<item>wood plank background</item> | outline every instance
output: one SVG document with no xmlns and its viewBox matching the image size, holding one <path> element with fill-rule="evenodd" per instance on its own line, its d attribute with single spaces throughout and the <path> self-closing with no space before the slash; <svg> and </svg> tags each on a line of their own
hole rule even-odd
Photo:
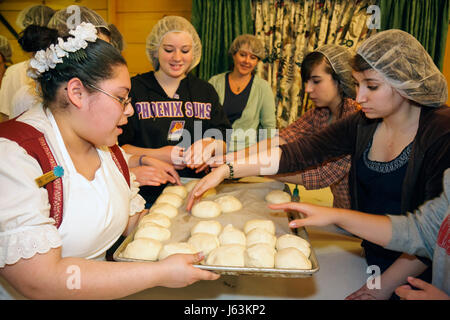
<svg viewBox="0 0 450 320">
<path fill-rule="evenodd" d="M 72 5 L 76 5 L 85 6 L 96 11 L 100 15 L 109 23 L 114 23 L 122 34 L 126 42 L 123 54 L 127 61 L 130 73 L 132 76 L 136 74 L 146 72 L 152 69 L 151 64 L 147 58 L 145 51 L 145 44 L 146 38 L 149 33 L 158 20 L 167 15 L 174 15 L 183 16 L 190 21 L 191 13 L 192 0 L 81 0 L 72 1 L 66 0 L 46 0 L 36 1 L 14 0 L 0 0 L 0 12 L 14 29 L 18 33 L 21 31 L 16 24 L 17 17 L 21 10 L 30 6 L 40 4 L 44 4 L 56 10 L 62 9 Z M 28 59 L 27 55 L 21 49 L 13 35 L 9 32 L 3 24 L 0 24 L 0 34 L 7 37 L 10 42 L 13 52 L 12 61 L 15 63 Z"/>
</svg>

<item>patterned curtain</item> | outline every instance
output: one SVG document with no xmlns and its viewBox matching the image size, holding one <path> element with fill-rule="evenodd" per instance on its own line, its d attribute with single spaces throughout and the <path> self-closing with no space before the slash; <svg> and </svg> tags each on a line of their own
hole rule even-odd
<svg viewBox="0 0 450 320">
<path fill-rule="evenodd" d="M 252 4 L 251 0 L 193 0 L 192 5 L 191 22 L 196 29 L 202 42 L 202 58 L 198 66 L 192 72 L 201 79 L 207 80 L 214 75 L 227 71 L 231 63 L 231 59 L 228 54 L 228 51 L 234 38 L 242 34 L 254 34 L 254 24 L 252 18 Z"/>
<path fill-rule="evenodd" d="M 376 29 L 368 29 L 367 24 L 370 15 L 367 11 L 368 5 L 377 4 L 376 0 L 275 0 L 253 0 L 253 5 L 255 17 L 255 35 L 264 42 L 267 52 L 267 58 L 257 66 L 257 74 L 268 81 L 272 87 L 276 101 L 277 128 L 284 128 L 295 120 L 311 107 L 311 103 L 307 99 L 303 91 L 300 73 L 301 63 L 305 55 L 322 45 L 332 43 L 348 47 L 354 53 L 359 43 L 368 37 Z"/>
</svg>

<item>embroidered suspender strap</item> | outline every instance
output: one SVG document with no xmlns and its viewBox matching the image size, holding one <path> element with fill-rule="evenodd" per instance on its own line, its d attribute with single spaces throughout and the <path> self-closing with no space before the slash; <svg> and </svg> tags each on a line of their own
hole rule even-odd
<svg viewBox="0 0 450 320">
<path fill-rule="evenodd" d="M 118 145 L 114 145 L 110 147 L 109 147 L 111 154 L 113 160 L 117 166 L 124 177 L 128 184 L 129 187 L 130 185 L 130 177 L 128 165 Z"/>
<path fill-rule="evenodd" d="M 12 119 L 0 124 L 0 137 L 3 137 L 15 142 L 25 149 L 28 154 L 37 160 L 44 174 L 45 173 L 50 171 L 58 165 L 48 145 L 42 132 L 25 123 Z M 47 190 L 50 204 L 50 217 L 55 220 L 55 225 L 58 229 L 62 221 L 63 217 L 63 186 L 61 178 L 58 178 L 47 184 L 45 186 Z"/>
</svg>

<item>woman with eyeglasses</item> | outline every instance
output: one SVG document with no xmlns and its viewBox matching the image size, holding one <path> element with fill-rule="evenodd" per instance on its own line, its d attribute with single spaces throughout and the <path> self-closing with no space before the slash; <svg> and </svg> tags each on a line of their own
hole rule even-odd
<svg viewBox="0 0 450 320">
<path fill-rule="evenodd" d="M 98 38 L 96 28 L 91 24 L 82 23 L 67 38 L 49 37 L 47 48 L 38 52 L 30 62 L 30 76 L 37 80 L 42 91 L 43 106 L 38 104 L 17 118 L 0 124 L 0 277 L 8 282 L 0 287 L 0 296 L 42 299 L 113 299 L 123 297 L 154 286 L 182 287 L 203 279 L 215 280 L 218 275 L 192 267 L 202 259 L 202 254 L 174 255 L 157 262 L 105 262 L 105 252 L 121 236 L 132 230 L 144 212 L 145 202 L 140 195 L 134 178 L 127 169 L 137 163 L 136 157 L 127 158 L 116 143 L 122 127 L 133 113 L 129 95 L 131 84 L 126 62 L 119 52 L 106 42 Z"/>
<path fill-rule="evenodd" d="M 200 62 L 202 49 L 200 39 L 195 29 L 189 21 L 180 16 L 166 16 L 156 23 L 146 40 L 146 54 L 155 70 L 137 75 L 131 79 L 132 86 L 130 94 L 135 112 L 119 137 L 119 143 L 127 153 L 141 156 L 144 164 L 154 158 L 174 166 L 180 177 L 198 178 L 204 175 L 203 170 L 207 169 L 206 162 L 217 153 L 226 153 L 226 132 L 231 126 L 220 104 L 218 96 L 213 86 L 207 82 L 189 73 Z M 160 194 L 165 185 L 159 186 L 143 186 L 140 192 L 150 206 Z"/>
</svg>

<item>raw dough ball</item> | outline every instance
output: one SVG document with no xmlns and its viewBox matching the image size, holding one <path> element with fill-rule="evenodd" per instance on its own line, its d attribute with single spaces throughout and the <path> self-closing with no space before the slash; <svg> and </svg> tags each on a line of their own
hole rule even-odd
<svg viewBox="0 0 450 320">
<path fill-rule="evenodd" d="M 172 193 L 163 193 L 156 199 L 155 204 L 162 203 L 166 203 L 178 208 L 183 204 L 183 197 L 182 199 L 179 195 Z"/>
<path fill-rule="evenodd" d="M 221 245 L 226 245 L 235 244 L 239 245 L 246 246 L 246 237 L 244 233 L 240 230 L 236 228 L 233 227 L 232 224 L 228 224 L 223 230 L 221 234 L 219 236 L 219 240 Z"/>
<path fill-rule="evenodd" d="M 220 205 L 222 212 L 226 213 L 240 210 L 242 208 L 242 204 L 236 197 L 229 195 L 225 195 L 213 201 L 217 202 Z"/>
<path fill-rule="evenodd" d="M 263 243 L 259 243 L 261 244 L 256 244 L 252 246 L 248 247 L 245 253 L 245 267 L 269 268 L 273 268 L 275 264 L 275 257 L 276 251 L 273 246 Z"/>
<path fill-rule="evenodd" d="M 139 227 L 136 232 L 134 238 L 135 239 L 144 238 L 148 238 L 160 241 L 162 242 L 167 240 L 171 237 L 171 232 L 167 229 L 156 224 L 148 222 L 143 227 Z"/>
<path fill-rule="evenodd" d="M 198 252 L 202 251 L 206 257 L 212 250 L 220 246 L 217 236 L 211 234 L 205 233 L 197 233 L 192 236 L 188 239 L 188 244 L 192 245 L 197 251 Z"/>
<path fill-rule="evenodd" d="M 289 247 L 293 247 L 298 249 L 299 250 L 307 257 L 309 257 L 311 252 L 310 246 L 309 242 L 298 236 L 290 234 L 286 234 L 281 236 L 277 239 L 276 246 L 276 250 L 281 250 Z"/>
<path fill-rule="evenodd" d="M 175 243 L 171 243 L 164 245 L 159 254 L 159 260 L 165 259 L 167 257 L 171 255 L 180 253 L 183 254 L 194 254 L 198 252 L 193 246 L 185 242 L 179 242 Z"/>
<path fill-rule="evenodd" d="M 217 236 L 219 235 L 222 229 L 222 225 L 218 221 L 212 220 L 207 220 L 203 221 L 199 221 L 191 230 L 191 235 L 193 235 L 197 233 L 206 233 L 211 234 Z"/>
<path fill-rule="evenodd" d="M 274 235 L 275 233 L 275 226 L 273 221 L 272 220 L 254 219 L 246 222 L 244 226 L 244 232 L 245 234 L 249 233 L 252 229 L 259 228 L 263 229 L 270 233 Z"/>
<path fill-rule="evenodd" d="M 275 248 L 275 246 L 277 239 L 274 235 L 261 228 L 254 228 L 246 234 L 246 241 L 247 247 L 249 247 L 253 245 L 263 243 L 268 245 L 273 248 Z"/>
<path fill-rule="evenodd" d="M 154 204 L 153 204 L 149 211 L 151 214 L 156 213 L 163 214 L 167 216 L 167 217 L 171 219 L 178 215 L 178 209 L 172 205 L 167 203 L 156 203 Z"/>
<path fill-rule="evenodd" d="M 218 194 L 217 193 L 217 192 L 215 188 L 210 188 L 212 189 L 208 189 L 204 194 L 203 192 L 202 198 L 204 198 Z"/>
<path fill-rule="evenodd" d="M 192 191 L 192 190 L 198 182 L 200 180 L 192 180 L 188 182 L 183 186 L 186 188 L 186 189 L 188 193 Z"/>
<path fill-rule="evenodd" d="M 172 186 L 168 186 L 164 188 L 162 193 L 164 194 L 167 193 L 171 193 L 176 194 L 182 198 L 183 199 L 185 199 L 187 195 L 188 192 L 184 186 L 174 185 Z"/>
<path fill-rule="evenodd" d="M 157 260 L 160 251 L 162 247 L 161 242 L 153 239 L 143 238 L 139 238 L 141 239 L 136 239 L 130 242 L 126 247 L 122 254 L 122 257 L 127 258 L 134 259 L 149 260 L 153 261 Z"/>
<path fill-rule="evenodd" d="M 283 191 L 279 190 L 275 190 L 271 191 L 265 196 L 265 200 L 270 203 L 277 204 L 282 203 L 291 202 L 291 196 L 287 193 Z"/>
<path fill-rule="evenodd" d="M 170 218 L 163 214 L 155 212 L 151 212 L 153 213 L 146 214 L 139 222 L 139 227 L 144 225 L 149 222 L 153 223 L 165 228 L 170 228 L 171 224 Z"/>
<path fill-rule="evenodd" d="M 298 269 L 311 269 L 312 265 L 310 261 L 301 251 L 293 247 L 289 247 L 278 251 L 275 256 L 275 268 Z"/>
<path fill-rule="evenodd" d="M 220 266 L 225 266 L 244 267 L 245 263 L 244 258 L 245 247 L 240 245 L 223 245 L 213 250 L 209 255 L 206 262 L 207 265 Z"/>
<path fill-rule="evenodd" d="M 192 207 L 192 215 L 196 217 L 203 218 L 213 218 L 219 216 L 221 213 L 221 209 L 219 205 L 216 202 L 212 201 L 201 201 L 197 203 Z"/>
</svg>

